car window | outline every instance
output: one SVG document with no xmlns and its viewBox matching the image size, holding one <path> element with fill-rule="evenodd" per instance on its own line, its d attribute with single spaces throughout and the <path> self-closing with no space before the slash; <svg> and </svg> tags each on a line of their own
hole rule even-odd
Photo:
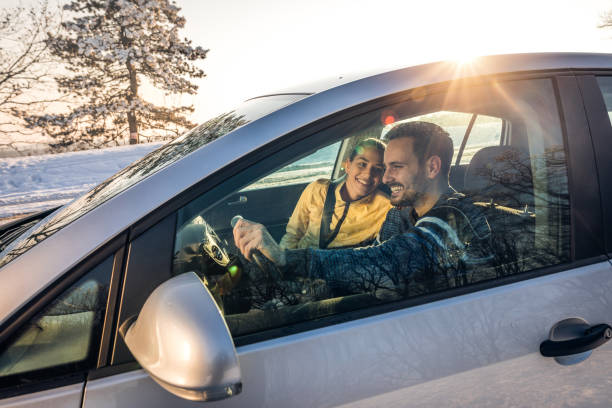
<svg viewBox="0 0 612 408">
<path fill-rule="evenodd" d="M 602 92 L 607 110 L 608 111 L 608 115 L 612 123 L 612 77 L 597 77 L 597 81 L 600 88 Z"/>
<path fill-rule="evenodd" d="M 456 155 L 453 158 L 453 163 L 455 163 L 457 158 L 459 159 L 459 164 L 469 164 L 475 153 L 485 147 L 500 145 L 501 141 L 503 126 L 503 119 L 480 114 L 476 114 L 471 131 L 466 136 L 465 146 L 460 156 Z"/>
<path fill-rule="evenodd" d="M 92 366 L 96 358 L 107 301 L 110 277 L 113 265 L 112 256 L 102 262 L 80 279 L 15 333 L 9 341 L 3 345 L 0 357 L 0 383 L 15 385 L 31 383 L 33 379 L 49 379 L 61 374 L 73 373 Z"/>
<path fill-rule="evenodd" d="M 426 295 L 451 293 L 454 288 L 495 281 L 536 269 L 570 261 L 570 223 L 565 150 L 553 84 L 550 79 L 487 82 L 479 85 L 456 83 L 446 91 L 425 92 L 426 96 L 369 111 L 313 134 L 306 142 L 294 144 L 231 178 L 178 211 L 172 273 L 177 274 L 193 270 L 204 280 L 215 297 L 233 335 L 237 337 L 281 327 L 288 327 L 334 315 L 407 299 L 425 299 Z M 450 167 L 451 179 L 459 168 L 463 173 L 460 191 L 445 190 L 431 212 L 414 216 L 409 206 L 391 207 L 388 201 L 382 216 L 373 209 L 354 212 L 352 221 L 356 227 L 335 238 L 344 243 L 347 237 L 368 230 L 360 220 L 379 229 L 375 241 L 320 249 L 321 240 L 306 239 L 294 250 L 287 252 L 286 265 L 277 266 L 260 253 L 251 263 L 244 259 L 234 245 L 231 225 L 233 217 L 258 207 L 254 221 L 267 227 L 285 220 L 284 233 L 289 235 L 293 215 L 303 214 L 300 223 L 313 226 L 314 235 L 332 234 L 342 216 L 342 211 L 330 213 L 329 231 L 321 231 L 329 180 L 316 180 L 300 191 L 279 188 L 258 200 L 249 200 L 243 209 L 230 211 L 225 198 L 257 186 L 277 171 L 305 164 L 294 158 L 314 155 L 326 147 L 366 137 L 385 140 L 393 129 L 410 122 L 427 129 L 440 122 L 454 143 L 455 159 L 461 132 L 464 136 L 473 121 L 462 159 Z M 414 173 L 414 186 L 424 182 L 421 173 Z M 386 178 L 393 174 L 395 163 L 387 163 Z M 285 236 L 281 233 L 271 237 L 282 243 Z M 391 191 L 398 188 L 390 177 Z M 508 133 L 501 142 L 503 126 Z"/>
<path fill-rule="evenodd" d="M 337 142 L 329 146 L 322 148 L 302 159 L 301 159 L 282 168 L 270 175 L 264 177 L 258 181 L 247 186 L 242 191 L 287 185 L 293 184 L 308 183 L 322 177 L 330 178 L 337 158 L 341 143 Z"/>
<path fill-rule="evenodd" d="M 427 121 L 438 125 L 448 132 L 453 142 L 454 149 L 453 154 L 452 163 L 461 165 L 468 164 L 475 153 L 479 150 L 485 147 L 499 145 L 501 141 L 503 122 L 501 118 L 489 116 L 483 114 L 460 112 L 440 111 L 417 116 L 401 122 Z M 390 130 L 398 124 L 395 122 L 384 126 L 382 133 L 383 137 Z"/>
</svg>

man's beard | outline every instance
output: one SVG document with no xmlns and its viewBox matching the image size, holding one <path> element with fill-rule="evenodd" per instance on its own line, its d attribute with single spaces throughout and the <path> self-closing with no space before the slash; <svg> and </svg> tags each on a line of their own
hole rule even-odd
<svg viewBox="0 0 612 408">
<path fill-rule="evenodd" d="M 401 196 L 396 200 L 391 200 L 391 204 L 395 206 L 402 207 L 416 207 L 422 200 L 432 181 L 426 178 L 423 173 L 419 170 L 411 187 L 411 189 L 406 189 L 405 186 Z"/>
</svg>

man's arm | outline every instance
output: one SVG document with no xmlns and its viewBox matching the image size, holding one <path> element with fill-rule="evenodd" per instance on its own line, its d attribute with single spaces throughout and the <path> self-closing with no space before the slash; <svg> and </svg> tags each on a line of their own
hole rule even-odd
<svg viewBox="0 0 612 408">
<path fill-rule="evenodd" d="M 420 293 L 423 289 L 420 284 L 415 286 L 413 281 L 434 278 L 432 274 L 427 276 L 427 271 L 432 272 L 437 263 L 437 249 L 435 243 L 414 231 L 410 231 L 392 238 L 378 245 L 363 248 L 332 250 L 308 250 L 307 257 L 306 274 L 310 279 L 324 279 L 331 288 L 350 293 L 364 293 L 379 294 L 383 292 L 397 294 Z"/>
<path fill-rule="evenodd" d="M 324 250 L 316 249 L 294 250 L 282 250 L 262 225 L 242 220 L 234 227 L 234 236 L 236 244 L 246 258 L 250 260 L 253 251 L 257 250 L 281 268 L 285 278 L 302 277 L 325 280 L 332 289 L 355 293 L 377 293 L 381 291 L 389 291 L 402 294 L 419 293 L 425 290 L 422 284 L 412 285 L 407 284 L 415 280 L 428 280 L 428 276 L 422 275 L 427 271 L 432 271 L 438 261 L 436 243 L 427 236 L 413 231 L 395 237 L 379 245 L 355 249 Z"/>
</svg>

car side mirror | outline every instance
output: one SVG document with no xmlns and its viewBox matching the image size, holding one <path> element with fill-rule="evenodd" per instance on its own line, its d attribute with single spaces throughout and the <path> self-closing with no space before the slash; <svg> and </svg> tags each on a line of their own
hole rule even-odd
<svg viewBox="0 0 612 408">
<path fill-rule="evenodd" d="M 228 328 L 219 308 L 201 279 L 194 272 L 188 272 L 168 280 L 155 289 L 147 299 L 138 316 L 127 320 L 120 326 L 120 332 L 132 355 L 157 383 L 170 392 L 182 398 L 197 401 L 210 401 L 228 398 L 241 392 L 241 374 L 237 354 Z"/>
</svg>

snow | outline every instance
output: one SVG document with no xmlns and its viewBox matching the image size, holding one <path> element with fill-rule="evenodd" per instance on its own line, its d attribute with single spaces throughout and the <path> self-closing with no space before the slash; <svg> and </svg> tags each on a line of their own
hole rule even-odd
<svg viewBox="0 0 612 408">
<path fill-rule="evenodd" d="M 19 215 L 43 210 L 65 204 L 84 193 L 131 163 L 157 148 L 162 143 L 152 143 L 93 150 L 25 157 L 0 158 L 0 225 L 5 220 Z"/>
</svg>

